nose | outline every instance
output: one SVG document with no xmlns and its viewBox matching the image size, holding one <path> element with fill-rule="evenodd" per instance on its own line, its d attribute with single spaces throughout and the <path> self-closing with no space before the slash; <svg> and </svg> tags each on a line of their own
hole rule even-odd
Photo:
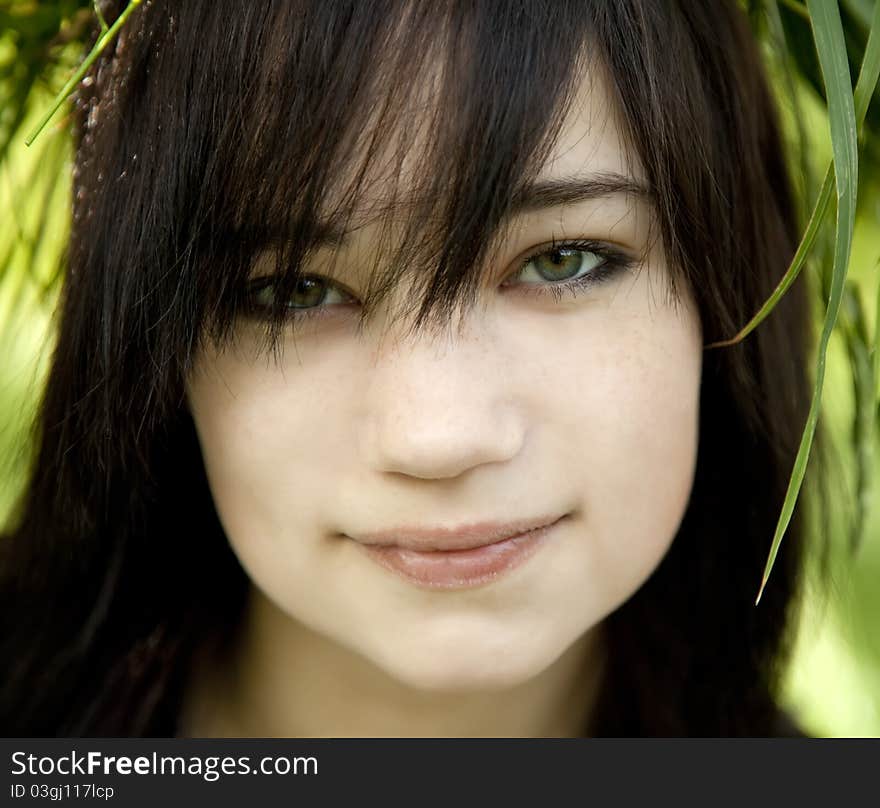
<svg viewBox="0 0 880 808">
<path fill-rule="evenodd" d="M 495 342 L 484 333 L 479 335 L 471 334 L 463 336 L 418 335 L 393 342 L 375 352 L 365 399 L 366 421 L 362 436 L 362 445 L 369 465 L 376 470 L 426 479 L 453 478 L 481 465 L 509 461 L 522 450 L 526 430 L 523 418 L 516 405 L 514 384 L 507 369 L 510 358 L 495 348 Z"/>
</svg>

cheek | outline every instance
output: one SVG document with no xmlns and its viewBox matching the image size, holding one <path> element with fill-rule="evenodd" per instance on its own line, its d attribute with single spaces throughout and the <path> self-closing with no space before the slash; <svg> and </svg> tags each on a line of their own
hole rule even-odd
<svg viewBox="0 0 880 808">
<path fill-rule="evenodd" d="M 284 374 L 270 361 L 245 362 L 233 356 L 203 356 L 188 386 L 188 399 L 197 431 L 207 475 L 218 515 L 230 542 L 246 567 L 280 564 L 287 569 L 308 571 L 308 543 L 290 540 L 307 533 L 311 535 L 325 523 L 326 501 L 328 482 L 346 450 L 346 437 L 337 426 L 344 414 L 334 411 L 347 399 L 338 390 L 338 380 L 323 377 L 320 369 L 310 369 L 309 385 L 295 384 L 296 363 L 285 364 Z"/>
<path fill-rule="evenodd" d="M 566 445 L 568 466 L 579 475 L 583 506 L 582 525 L 588 535 L 582 546 L 592 581 L 603 590 L 606 606 L 621 603 L 643 583 L 666 553 L 683 518 L 692 488 L 698 444 L 700 375 L 702 363 L 701 335 L 692 318 L 665 309 L 634 318 L 629 328 L 613 330 L 614 339 L 595 338 L 585 366 L 581 356 L 577 358 L 581 372 L 559 380 L 556 389 L 565 389 L 568 402 L 577 402 L 576 408 L 560 408 L 558 418 L 569 435 Z"/>
</svg>

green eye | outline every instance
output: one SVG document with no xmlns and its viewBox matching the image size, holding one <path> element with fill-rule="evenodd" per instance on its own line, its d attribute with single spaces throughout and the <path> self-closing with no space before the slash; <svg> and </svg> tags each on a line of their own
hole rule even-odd
<svg viewBox="0 0 880 808">
<path fill-rule="evenodd" d="M 319 276 L 303 276 L 298 281 L 295 289 L 287 305 L 288 309 L 310 309 L 327 304 L 349 302 L 349 298 L 327 279 Z M 271 279 L 260 279 L 255 286 L 251 294 L 251 301 L 257 308 L 270 309 L 275 305 L 275 287 Z"/>
<path fill-rule="evenodd" d="M 635 265 L 637 260 L 608 243 L 587 239 L 552 243 L 524 258 L 519 269 L 501 286 L 514 288 L 525 294 L 537 296 L 549 295 L 560 301 L 566 294 L 576 297 L 618 277 Z"/>
<path fill-rule="evenodd" d="M 532 257 L 522 266 L 521 274 L 532 268 L 538 274 L 537 281 L 564 281 L 572 279 L 582 272 L 590 272 L 605 261 L 603 257 L 594 252 L 579 249 L 557 248 Z"/>
</svg>

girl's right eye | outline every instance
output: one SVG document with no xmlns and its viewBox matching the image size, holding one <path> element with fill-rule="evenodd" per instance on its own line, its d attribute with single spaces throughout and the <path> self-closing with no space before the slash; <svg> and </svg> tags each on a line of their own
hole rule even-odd
<svg viewBox="0 0 880 808">
<path fill-rule="evenodd" d="M 298 318 L 326 313 L 327 309 L 337 305 L 356 302 L 355 298 L 328 278 L 317 275 L 304 275 L 298 281 L 294 291 L 287 304 L 287 308 L 291 316 Z M 270 276 L 255 278 L 247 284 L 247 302 L 249 310 L 256 315 L 268 316 L 275 304 L 275 283 Z"/>
</svg>

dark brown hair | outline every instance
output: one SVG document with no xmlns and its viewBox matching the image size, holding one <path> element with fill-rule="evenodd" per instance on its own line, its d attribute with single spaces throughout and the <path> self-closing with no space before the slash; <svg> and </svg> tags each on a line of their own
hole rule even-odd
<svg viewBox="0 0 880 808">
<path fill-rule="evenodd" d="M 416 324 L 448 322 L 455 306 L 473 300 L 477 267 L 500 232 L 513 200 L 549 152 L 585 68 L 603 69 L 630 149 L 645 166 L 675 295 L 687 286 L 696 300 L 706 343 L 732 336 L 766 300 L 794 253 L 798 234 L 775 111 L 752 35 L 734 0 L 642 0 L 533 2 L 529 0 L 343 0 L 146 2 L 95 65 L 78 94 L 73 223 L 57 343 L 36 429 L 37 450 L 27 488 L 0 548 L 0 615 L 6 674 L 0 693 L 0 724 L 12 735 L 173 735 L 187 669 L 200 642 L 229 633 L 240 615 L 248 580 L 230 549 L 214 509 L 183 388 L 199 340 L 231 340 L 252 258 L 268 242 L 279 243 L 280 300 L 287 299 L 305 259 L 329 224 L 344 227 L 359 208 L 372 159 L 391 142 L 400 160 L 415 130 L 426 137 L 425 176 L 407 193 L 407 227 L 397 249 L 381 256 L 362 309 L 365 318 L 405 274 L 420 281 Z M 759 607 L 754 601 L 808 407 L 809 331 L 804 283 L 798 280 L 770 318 L 741 345 L 704 352 L 697 475 L 685 518 L 669 552 L 644 586 L 605 621 L 609 655 L 596 712 L 583 732 L 596 735 L 771 735 L 778 730 L 779 677 L 787 660 L 803 569 L 805 522 L 798 506 Z M 267 346 L 278 347 L 284 314 L 279 305 L 266 330 Z M 420 115 L 412 115 L 417 87 L 436 92 Z"/>
</svg>

